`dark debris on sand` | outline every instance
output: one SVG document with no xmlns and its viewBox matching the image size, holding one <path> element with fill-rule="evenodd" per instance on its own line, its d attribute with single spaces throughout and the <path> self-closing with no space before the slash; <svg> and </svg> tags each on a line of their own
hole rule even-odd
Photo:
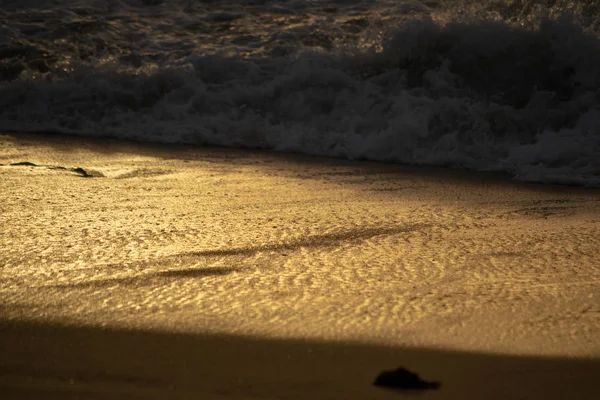
<svg viewBox="0 0 600 400">
<path fill-rule="evenodd" d="M 441 385 L 441 383 L 437 381 L 426 381 L 421 379 L 419 375 L 408 370 L 402 367 L 400 367 L 395 370 L 387 370 L 383 371 L 378 375 L 373 383 L 373 385 L 389 389 L 414 390 L 425 390 L 438 389 Z"/>
<path fill-rule="evenodd" d="M 80 168 L 82 167 L 73 168 L 69 168 L 61 166 L 45 165 L 39 165 L 32 162 L 26 161 L 21 162 L 11 163 L 10 166 L 23 166 L 38 167 L 50 169 L 55 170 L 62 170 L 74 172 L 83 177 L 105 177 L 101 172 L 95 170 Z"/>
</svg>

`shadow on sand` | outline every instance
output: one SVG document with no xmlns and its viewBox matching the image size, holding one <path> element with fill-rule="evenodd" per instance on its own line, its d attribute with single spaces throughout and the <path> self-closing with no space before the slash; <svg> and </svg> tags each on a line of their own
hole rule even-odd
<svg viewBox="0 0 600 400">
<path fill-rule="evenodd" d="M 240 271 L 242 269 L 231 267 L 212 267 L 208 268 L 196 268 L 174 269 L 140 274 L 131 276 L 100 279 L 93 279 L 80 282 L 73 282 L 65 284 L 52 284 L 47 286 L 58 288 L 88 288 L 119 285 L 141 286 L 155 284 L 154 279 L 166 279 L 170 280 L 179 279 L 200 279 L 213 276 L 223 276 L 231 273 Z"/>
<path fill-rule="evenodd" d="M 192 399 L 387 399 L 414 397 L 424 399 L 600 399 L 600 360 L 590 360 L 482 354 L 429 349 L 400 348 L 366 344 L 256 338 L 222 335 L 172 333 L 73 326 L 58 324 L 0 320 L 0 398 L 5 399 L 106 399 L 123 398 Z M 411 369 L 424 378 L 442 382 L 439 389 L 422 392 L 392 391 L 372 386 L 374 379 L 383 370 L 400 366 Z"/>
</svg>

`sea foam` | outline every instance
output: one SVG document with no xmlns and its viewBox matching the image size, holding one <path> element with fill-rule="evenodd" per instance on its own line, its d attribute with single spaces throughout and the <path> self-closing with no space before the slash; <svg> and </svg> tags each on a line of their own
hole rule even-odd
<svg viewBox="0 0 600 400">
<path fill-rule="evenodd" d="M 63 3 L 51 8 L 34 1 L 20 7 L 2 6 L 0 29 L 0 125 L 2 131 L 47 131 L 161 142 L 203 144 L 268 149 L 347 158 L 509 172 L 518 180 L 600 186 L 600 42 L 597 34 L 572 15 L 541 14 L 517 24 L 493 13 L 470 15 L 446 8 L 435 2 L 287 1 L 219 1 L 209 4 L 187 1 L 131 1 L 104 2 L 84 1 Z"/>
</svg>

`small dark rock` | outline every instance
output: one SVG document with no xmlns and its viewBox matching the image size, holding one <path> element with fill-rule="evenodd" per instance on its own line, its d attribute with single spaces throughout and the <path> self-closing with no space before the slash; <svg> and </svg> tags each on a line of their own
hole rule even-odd
<svg viewBox="0 0 600 400">
<path fill-rule="evenodd" d="M 83 175 L 81 176 L 87 177 L 88 175 L 87 171 L 82 168 L 78 167 L 79 168 L 74 168 L 73 171 L 77 173 Z"/>
<path fill-rule="evenodd" d="M 77 168 L 73 168 L 72 171 L 77 173 L 84 177 L 104 177 L 104 176 L 101 172 L 93 170 L 87 170 L 83 168 L 79 167 Z"/>
<path fill-rule="evenodd" d="M 420 378 L 419 375 L 399 366 L 399 368 L 395 370 L 382 371 L 377 377 L 373 383 L 373 385 L 391 389 L 420 390 L 438 389 L 441 385 L 441 383 L 436 381 L 426 381 Z"/>
</svg>

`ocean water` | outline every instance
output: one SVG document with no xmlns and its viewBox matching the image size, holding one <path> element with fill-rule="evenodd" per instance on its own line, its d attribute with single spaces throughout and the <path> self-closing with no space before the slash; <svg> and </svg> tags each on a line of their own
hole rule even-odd
<svg viewBox="0 0 600 400">
<path fill-rule="evenodd" d="M 587 0 L 241 0 L 0 0 L 0 131 L 20 132 L 33 131 L 114 137 L 156 142 L 204 144 L 268 149 L 356 159 L 508 172 L 519 180 L 600 187 L 600 4 Z"/>
</svg>

